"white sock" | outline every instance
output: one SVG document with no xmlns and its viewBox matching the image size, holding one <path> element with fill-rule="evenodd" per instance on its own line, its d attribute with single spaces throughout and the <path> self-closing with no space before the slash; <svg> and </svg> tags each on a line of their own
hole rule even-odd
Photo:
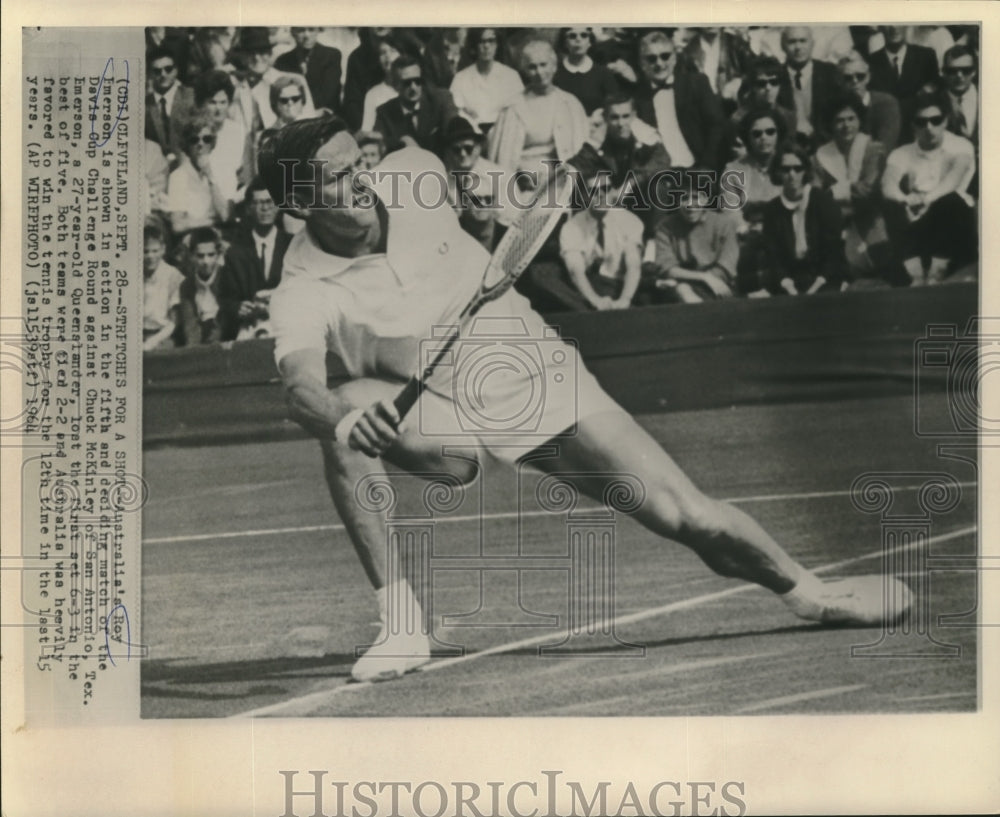
<svg viewBox="0 0 1000 817">
<path fill-rule="evenodd" d="M 389 624 L 390 608 L 390 598 L 393 606 L 391 611 L 395 631 L 402 631 L 414 628 L 419 632 L 422 619 L 422 609 L 407 581 L 400 579 L 375 590 L 375 594 L 379 607 L 380 621 L 384 624 Z"/>
</svg>

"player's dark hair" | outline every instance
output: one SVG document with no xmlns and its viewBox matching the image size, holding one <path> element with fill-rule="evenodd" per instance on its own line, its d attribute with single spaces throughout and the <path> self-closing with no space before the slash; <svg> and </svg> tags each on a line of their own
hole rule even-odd
<svg viewBox="0 0 1000 817">
<path fill-rule="evenodd" d="M 339 132 L 347 130 L 348 126 L 341 118 L 331 115 L 326 115 L 293 122 L 265 136 L 260 147 L 257 164 L 260 176 L 278 207 L 285 207 L 289 205 L 294 185 L 297 179 L 312 179 L 314 170 L 307 162 L 314 157 L 319 148 Z M 307 165 L 302 171 L 297 168 L 300 164 Z"/>
</svg>

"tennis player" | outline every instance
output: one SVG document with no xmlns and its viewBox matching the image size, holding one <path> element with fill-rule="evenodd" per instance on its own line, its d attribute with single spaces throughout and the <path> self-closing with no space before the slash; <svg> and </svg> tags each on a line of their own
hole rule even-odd
<svg viewBox="0 0 1000 817">
<path fill-rule="evenodd" d="M 263 144 L 258 169 L 275 201 L 306 223 L 286 251 L 282 281 L 270 302 L 276 361 L 285 387 L 291 416 L 319 441 L 330 494 L 377 596 L 382 623 L 379 639 L 354 665 L 351 675 L 360 682 L 395 678 L 431 660 L 427 635 L 389 624 L 393 606 L 420 621 L 420 607 L 404 577 L 386 575 L 385 531 L 381 520 L 357 506 L 354 490 L 365 477 L 382 470 L 379 458 L 412 473 L 447 473 L 466 483 L 476 478 L 480 461 L 444 456 L 443 444 L 470 444 L 470 432 L 456 420 L 456 407 L 466 396 L 455 394 L 450 375 L 431 379 L 416 408 L 401 422 L 392 400 L 418 365 L 420 343 L 459 312 L 478 289 L 489 254 L 462 230 L 451 206 L 434 188 L 433 173 L 444 179 L 444 167 L 432 153 L 409 147 L 390 154 L 374 171 L 363 171 L 360 149 L 339 118 L 324 117 L 292 122 Z M 647 432 L 603 391 L 583 365 L 574 368 L 574 348 L 557 340 L 524 298 L 511 290 L 478 313 L 495 328 L 507 322 L 515 334 L 556 343 L 565 354 L 550 354 L 544 375 L 552 384 L 575 376 L 575 389 L 550 389 L 531 427 L 473 430 L 471 440 L 480 454 L 510 461 L 524 460 L 542 443 L 557 444 L 557 455 L 530 460 L 542 471 L 580 474 L 574 485 L 582 494 L 600 500 L 613 475 L 632 474 L 644 485 L 645 499 L 633 515 L 652 532 L 690 547 L 717 574 L 757 583 L 774 592 L 798 617 L 824 623 L 874 626 L 886 619 L 882 576 L 874 575 L 824 583 L 787 554 L 758 523 L 737 508 L 704 495 Z M 539 387 L 521 370 L 486 378 L 477 398 L 490 407 L 490 417 L 517 417 L 527 390 Z M 339 388 L 327 388 L 326 352 L 336 352 L 353 379 Z M 898 605 L 899 616 L 909 607 L 909 588 L 893 578 Z"/>
</svg>

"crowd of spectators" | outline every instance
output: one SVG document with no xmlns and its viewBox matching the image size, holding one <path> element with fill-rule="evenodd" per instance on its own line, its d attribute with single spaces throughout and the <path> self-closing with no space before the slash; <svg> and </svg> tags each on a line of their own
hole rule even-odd
<svg viewBox="0 0 1000 817">
<path fill-rule="evenodd" d="M 390 152 L 414 145 L 434 153 L 448 175 L 449 196 L 464 229 L 490 249 L 517 216 L 511 191 L 530 196 L 558 161 L 569 161 L 586 172 L 576 208 L 517 284 L 541 311 L 618 309 L 640 304 L 794 295 L 833 290 L 930 285 L 975 279 L 978 274 L 979 30 L 977 26 L 833 26 L 681 28 L 148 28 L 147 38 L 145 292 L 145 347 L 151 349 L 266 336 L 269 295 L 280 281 L 284 250 L 303 223 L 280 210 L 255 174 L 256 153 L 269 134 L 300 118 L 332 113 L 345 119 L 359 144 L 365 168 L 374 168 Z"/>
</svg>

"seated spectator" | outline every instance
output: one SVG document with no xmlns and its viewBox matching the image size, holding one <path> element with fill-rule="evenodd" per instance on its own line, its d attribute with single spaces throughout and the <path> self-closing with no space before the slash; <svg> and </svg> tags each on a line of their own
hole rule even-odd
<svg viewBox="0 0 1000 817">
<path fill-rule="evenodd" d="M 292 73 L 276 78 L 269 88 L 269 98 L 271 109 L 276 116 L 270 129 L 279 129 L 299 119 L 309 118 L 305 111 L 307 92 L 305 79 Z"/>
<path fill-rule="evenodd" d="M 363 165 L 365 169 L 371 169 L 378 165 L 384 157 L 385 153 L 385 145 L 383 137 L 380 133 L 372 131 L 360 131 L 354 136 L 361 152 Z"/>
<path fill-rule="evenodd" d="M 225 262 L 219 274 L 218 295 L 222 341 L 266 335 L 270 295 L 280 282 L 284 255 L 292 238 L 276 225 L 278 210 L 266 186 L 258 176 L 248 186 L 245 194 L 246 222 L 244 227 L 235 233 L 225 254 Z"/>
<path fill-rule="evenodd" d="M 290 32 L 296 44 L 295 48 L 275 58 L 275 68 L 280 71 L 304 76 L 314 103 L 318 112 L 324 109 L 332 113 L 339 113 L 340 107 L 342 70 L 341 65 L 342 58 L 339 50 L 316 42 L 321 29 L 316 27 L 291 27 Z"/>
<path fill-rule="evenodd" d="M 691 303 L 733 296 L 739 250 L 735 221 L 725 213 L 708 209 L 710 200 L 708 193 L 686 191 L 681 197 L 679 210 L 664 215 L 655 229 L 655 260 L 643 268 L 645 283 L 653 289 L 652 300 Z"/>
<path fill-rule="evenodd" d="M 178 238 L 196 228 L 202 227 L 221 226 L 232 218 L 234 186 L 227 188 L 214 177 L 211 155 L 216 143 L 215 123 L 205 114 L 200 113 L 188 122 L 183 128 L 184 155 L 178 168 L 169 176 L 168 211 L 172 230 Z"/>
<path fill-rule="evenodd" d="M 467 45 L 474 62 L 457 72 L 450 88 L 455 103 L 461 115 L 468 120 L 484 134 L 488 134 L 496 120 L 500 110 L 518 96 L 523 89 L 523 82 L 515 70 L 497 61 L 496 57 L 500 46 L 497 28 L 470 28 L 467 37 Z"/>
<path fill-rule="evenodd" d="M 272 46 L 268 29 L 259 27 L 249 27 L 241 30 L 240 47 L 245 60 L 248 73 L 248 81 L 252 88 L 251 94 L 256 104 L 256 110 L 264 129 L 275 127 L 277 115 L 271 105 L 271 85 L 280 77 L 298 77 L 301 82 L 300 75 L 283 72 L 273 66 Z M 316 115 L 311 96 L 307 87 L 303 89 L 305 97 L 302 114 L 306 117 L 311 117 Z"/>
<path fill-rule="evenodd" d="M 620 309 L 630 306 L 640 283 L 643 225 L 639 218 L 614 204 L 617 194 L 610 186 L 606 176 L 599 176 L 593 187 L 593 200 L 588 208 L 572 216 L 563 226 L 559 236 L 560 254 L 573 289 L 567 291 L 567 304 L 576 309 L 592 308 L 597 310 Z"/>
<path fill-rule="evenodd" d="M 772 181 L 781 181 L 782 193 L 764 206 L 763 237 L 767 267 L 765 277 L 767 287 L 772 293 L 811 294 L 822 290 L 839 289 L 844 279 L 846 264 L 843 245 L 840 210 L 829 192 L 811 185 L 811 163 L 808 153 L 799 145 L 791 143 L 777 149 L 772 164 Z"/>
<path fill-rule="evenodd" d="M 501 111 L 495 126 L 489 133 L 489 158 L 510 172 L 524 171 L 517 179 L 526 188 L 538 187 L 546 179 L 555 160 L 566 161 L 577 153 L 589 135 L 589 124 L 583 107 L 577 98 L 553 85 L 556 68 L 556 53 L 548 41 L 532 40 L 525 45 L 521 55 L 520 67 L 527 84 L 525 90 L 510 104 Z"/>
<path fill-rule="evenodd" d="M 762 107 L 748 111 L 739 125 L 739 139 L 746 147 L 746 156 L 742 160 L 730 162 L 725 170 L 743 173 L 743 189 L 745 193 L 745 204 L 761 206 L 781 193 L 780 185 L 773 183 L 770 169 L 776 148 L 789 135 L 785 129 L 785 121 L 774 108 Z"/>
<path fill-rule="evenodd" d="M 481 155 L 483 138 L 464 117 L 455 117 L 446 127 L 443 137 L 443 162 L 448 175 L 449 201 L 458 213 L 463 228 L 490 250 L 501 233 L 495 228 L 497 223 L 507 227 L 519 214 L 512 206 L 507 197 L 508 185 L 512 183 L 507 172 Z"/>
<path fill-rule="evenodd" d="M 183 241 L 187 259 L 188 273 L 180 288 L 179 316 L 185 345 L 189 346 L 216 343 L 222 340 L 223 317 L 220 313 L 219 292 L 219 274 L 224 258 L 225 245 L 218 231 L 210 227 L 198 227 Z"/>
<path fill-rule="evenodd" d="M 861 120 L 862 130 L 884 146 L 887 151 L 891 151 L 898 145 L 901 125 L 901 117 L 899 105 L 895 98 L 887 93 L 869 90 L 870 70 L 867 62 L 856 52 L 852 52 L 840 60 L 837 65 L 842 87 L 846 91 L 854 94 L 861 100 L 864 111 Z"/>
<path fill-rule="evenodd" d="M 384 73 L 382 80 L 368 90 L 364 97 L 363 112 L 361 126 L 362 130 L 371 131 L 375 124 L 376 113 L 379 106 L 397 96 L 397 91 L 392 83 L 391 66 L 402 55 L 393 37 L 389 35 L 378 42 L 377 51 L 379 63 Z"/>
<path fill-rule="evenodd" d="M 974 52 L 966 46 L 958 45 L 949 49 L 944 55 L 942 72 L 949 102 L 948 119 L 948 131 L 967 138 L 978 148 L 979 130 L 979 96 L 975 81 L 978 70 L 978 60 Z"/>
<path fill-rule="evenodd" d="M 147 54 L 147 61 L 151 90 L 146 96 L 145 115 L 145 138 L 158 144 L 171 169 L 176 169 L 183 153 L 182 132 L 184 124 L 194 114 L 195 100 L 193 90 L 178 81 L 178 63 L 173 51 L 166 44 L 150 48 Z"/>
<path fill-rule="evenodd" d="M 559 29 L 558 51 L 563 55 L 559 62 L 553 81 L 556 87 L 574 95 L 582 104 L 588 117 L 601 107 L 606 97 L 616 94 L 618 87 L 614 74 L 606 67 L 595 62 L 588 53 L 594 41 L 592 30 L 584 27 Z"/>
<path fill-rule="evenodd" d="M 825 106 L 831 97 L 835 95 L 839 86 L 838 75 L 834 64 L 813 58 L 814 42 L 812 28 L 799 26 L 784 28 L 781 43 L 786 57 L 785 70 L 781 73 L 782 84 L 777 101 L 784 106 L 796 110 L 796 131 L 808 140 L 813 137 L 814 131 L 820 132 L 811 142 L 824 141 L 830 137 L 825 131 L 827 116 Z"/>
<path fill-rule="evenodd" d="M 900 146 L 890 154 L 882 181 L 886 220 L 892 237 L 913 285 L 942 283 L 959 267 L 976 259 L 978 250 L 975 218 L 972 207 L 973 201 L 966 191 L 976 170 L 973 146 L 968 140 L 946 130 L 948 103 L 942 93 L 921 93 L 916 99 L 913 126 L 917 134 L 916 141 Z"/>
<path fill-rule="evenodd" d="M 712 91 L 725 100 L 735 100 L 741 83 L 741 79 L 747 70 L 753 57 L 748 42 L 732 31 L 724 31 L 718 27 L 702 27 L 695 29 L 694 35 L 689 41 L 684 50 L 687 57 L 696 68 L 707 77 Z"/>
<path fill-rule="evenodd" d="M 405 56 L 396 59 L 391 68 L 391 73 L 397 96 L 378 107 L 374 129 L 382 134 L 385 140 L 387 152 L 392 152 L 406 146 L 417 146 L 436 152 L 440 152 L 440 138 L 445 125 L 457 114 L 451 95 L 447 90 L 431 87 L 424 83 L 421 65 L 417 59 Z"/>
<path fill-rule="evenodd" d="M 860 130 L 865 108 L 857 96 L 850 94 L 830 103 L 830 128 L 834 135 L 832 140 L 819 147 L 813 160 L 813 179 L 816 186 L 830 191 L 840 208 L 845 228 L 845 251 L 854 285 L 869 288 L 879 282 L 884 285 L 897 279 L 897 268 L 881 212 L 881 180 L 886 160 L 886 151 L 883 145 Z"/>
<path fill-rule="evenodd" d="M 906 28 L 902 26 L 880 26 L 879 30 L 884 38 L 885 46 L 870 55 L 868 60 L 871 72 L 870 89 L 890 94 L 900 103 L 902 127 L 901 140 L 906 143 L 914 139 L 910 126 L 914 112 L 913 106 L 916 95 L 925 85 L 938 83 L 939 73 L 937 57 L 932 49 L 918 45 L 908 45 L 905 38 Z"/>
<path fill-rule="evenodd" d="M 644 35 L 639 42 L 639 60 L 643 76 L 635 97 L 637 115 L 646 123 L 656 128 L 674 166 L 682 168 L 697 166 L 716 170 L 724 164 L 723 145 L 726 128 L 726 121 L 719 97 L 713 93 L 706 77 L 698 71 L 678 63 L 675 45 L 661 30 Z"/>
<path fill-rule="evenodd" d="M 797 133 L 795 110 L 783 107 L 777 102 L 782 82 L 781 77 L 783 67 L 776 58 L 768 56 L 760 56 L 753 59 L 741 84 L 738 95 L 738 106 L 729 119 L 738 126 L 750 110 L 765 107 L 775 110 L 783 121 L 785 134 Z"/>
<path fill-rule="evenodd" d="M 199 75 L 194 85 L 195 97 L 198 109 L 208 115 L 216 129 L 216 143 L 210 157 L 214 177 L 230 198 L 235 198 L 237 190 L 252 179 L 252 153 L 249 134 L 238 115 L 230 116 L 234 95 L 234 88 L 229 74 L 220 70 L 210 70 Z"/>
<path fill-rule="evenodd" d="M 612 188 L 621 190 L 618 204 L 639 215 L 650 228 L 656 216 L 653 204 L 670 201 L 667 191 L 672 181 L 662 172 L 670 169 L 671 161 L 655 130 L 635 116 L 635 105 L 630 96 L 617 94 L 606 99 L 602 105 L 605 136 L 598 149 L 601 164 L 593 170 L 608 170 Z M 650 188 L 654 183 L 659 189 L 655 192 Z"/>
<path fill-rule="evenodd" d="M 143 283 L 143 351 L 166 348 L 174 348 L 175 344 L 173 336 L 179 323 L 180 289 L 184 277 L 177 269 L 163 260 L 166 248 L 165 237 L 158 227 L 148 226 L 144 227 Z"/>
</svg>

